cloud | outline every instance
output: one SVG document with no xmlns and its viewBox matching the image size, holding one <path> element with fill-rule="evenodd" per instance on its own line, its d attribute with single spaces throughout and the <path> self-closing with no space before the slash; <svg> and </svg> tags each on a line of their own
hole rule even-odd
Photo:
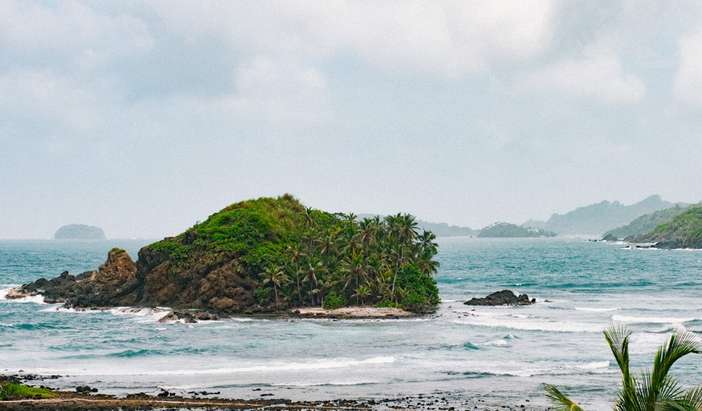
<svg viewBox="0 0 702 411">
<path fill-rule="evenodd" d="M 148 52 L 153 45 L 154 41 L 146 25 L 142 20 L 126 14 L 115 14 L 101 13 L 81 2 L 67 0 L 51 5 L 30 2 L 7 0 L 0 5 L 0 43 L 4 53 L 13 53 L 16 57 L 35 64 L 45 64 L 48 58 L 57 59 L 68 59 L 66 63 L 73 64 L 81 68 L 89 69 L 121 57 Z"/>
<path fill-rule="evenodd" d="M 154 3 L 156 12 L 173 29 L 180 31 L 190 39 L 211 36 L 224 38 L 239 49 L 255 54 L 304 57 L 314 60 L 347 53 L 358 57 L 371 66 L 392 70 L 418 70 L 440 75 L 458 76 L 477 71 L 500 61 L 526 58 L 542 52 L 550 44 L 556 8 L 552 0 L 538 0 L 525 3 L 505 3 L 482 0 L 429 2 L 411 1 L 375 2 L 333 0 L 322 2 L 296 1 L 253 3 L 210 2 L 198 3 L 165 1 Z"/>
<path fill-rule="evenodd" d="M 574 96 L 597 100 L 612 104 L 631 104 L 639 101 L 646 95 L 646 86 L 638 76 L 625 72 L 618 56 L 614 51 L 605 47 L 588 47 L 579 57 L 567 58 L 547 65 L 529 74 L 523 78 L 520 87 L 526 90 L 532 91 L 549 90 Z"/>
<path fill-rule="evenodd" d="M 674 93 L 676 97 L 682 101 L 692 104 L 702 104 L 702 93 L 699 92 L 702 88 L 702 30 L 682 36 L 679 42 L 679 65 L 674 80 Z"/>
</svg>

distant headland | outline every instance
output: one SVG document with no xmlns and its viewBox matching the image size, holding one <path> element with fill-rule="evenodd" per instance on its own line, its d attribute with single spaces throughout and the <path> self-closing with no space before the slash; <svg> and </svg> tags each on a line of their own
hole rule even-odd
<svg viewBox="0 0 702 411">
<path fill-rule="evenodd" d="M 68 224 L 60 227 L 54 234 L 54 239 L 59 240 L 102 240 L 106 239 L 103 229 L 99 227 L 81 224 Z"/>
</svg>

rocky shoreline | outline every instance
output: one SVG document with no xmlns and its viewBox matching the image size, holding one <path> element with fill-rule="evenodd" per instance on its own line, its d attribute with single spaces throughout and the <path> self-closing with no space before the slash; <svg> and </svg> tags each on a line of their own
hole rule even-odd
<svg viewBox="0 0 702 411">
<path fill-rule="evenodd" d="M 196 392 L 189 392 L 187 396 L 163 390 L 155 394 L 138 393 L 121 396 L 101 394 L 87 385 L 76 387 L 74 391 L 56 390 L 42 386 L 53 394 L 51 398 L 29 398 L 0 400 L 0 410 L 23 411 L 45 410 L 72 411 L 101 410 L 105 411 L 144 410 L 270 410 L 376 410 L 380 411 L 399 410 L 426 410 L 447 411 L 468 410 L 539 411 L 549 409 L 533 403 L 528 399 L 524 399 L 514 404 L 506 404 L 498 400 L 479 396 L 467 398 L 455 393 L 440 392 L 392 398 L 376 399 L 341 399 L 318 401 L 294 401 L 286 399 L 274 398 L 273 394 L 263 393 L 258 395 L 266 398 L 256 399 L 235 399 L 214 397 L 220 393 Z M 54 379 L 59 376 L 16 375 L 8 376 L 0 376 L 0 384 L 7 381 L 20 382 L 28 382 L 33 386 L 38 386 L 43 379 Z"/>
</svg>

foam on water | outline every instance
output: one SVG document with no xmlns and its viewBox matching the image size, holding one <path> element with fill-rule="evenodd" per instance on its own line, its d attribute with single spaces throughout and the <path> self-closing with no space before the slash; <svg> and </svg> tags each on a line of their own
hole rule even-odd
<svg viewBox="0 0 702 411">
<path fill-rule="evenodd" d="M 6 296 L 11 290 L 18 286 L 11 286 L 7 288 L 0 289 L 0 303 L 23 303 L 48 304 L 44 302 L 44 297 L 40 295 L 31 296 L 15 299 L 7 299 Z"/>
</svg>

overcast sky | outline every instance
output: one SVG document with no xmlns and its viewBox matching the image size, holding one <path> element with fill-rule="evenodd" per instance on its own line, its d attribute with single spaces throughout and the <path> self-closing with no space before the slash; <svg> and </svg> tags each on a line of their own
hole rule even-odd
<svg viewBox="0 0 702 411">
<path fill-rule="evenodd" d="M 386 213 L 405 210 L 426 220 L 480 227 L 497 220 L 519 222 L 607 199 L 630 203 L 657 192 L 670 201 L 702 201 L 702 6 L 696 1 L 348 1 L 94 1 L 4 1 L 0 1 L 0 238 L 49 238 L 60 224 L 75 223 L 97 224 L 111 237 L 156 237 L 176 233 L 232 202 L 253 197 L 291 192 L 309 206 L 335 211 Z"/>
</svg>

